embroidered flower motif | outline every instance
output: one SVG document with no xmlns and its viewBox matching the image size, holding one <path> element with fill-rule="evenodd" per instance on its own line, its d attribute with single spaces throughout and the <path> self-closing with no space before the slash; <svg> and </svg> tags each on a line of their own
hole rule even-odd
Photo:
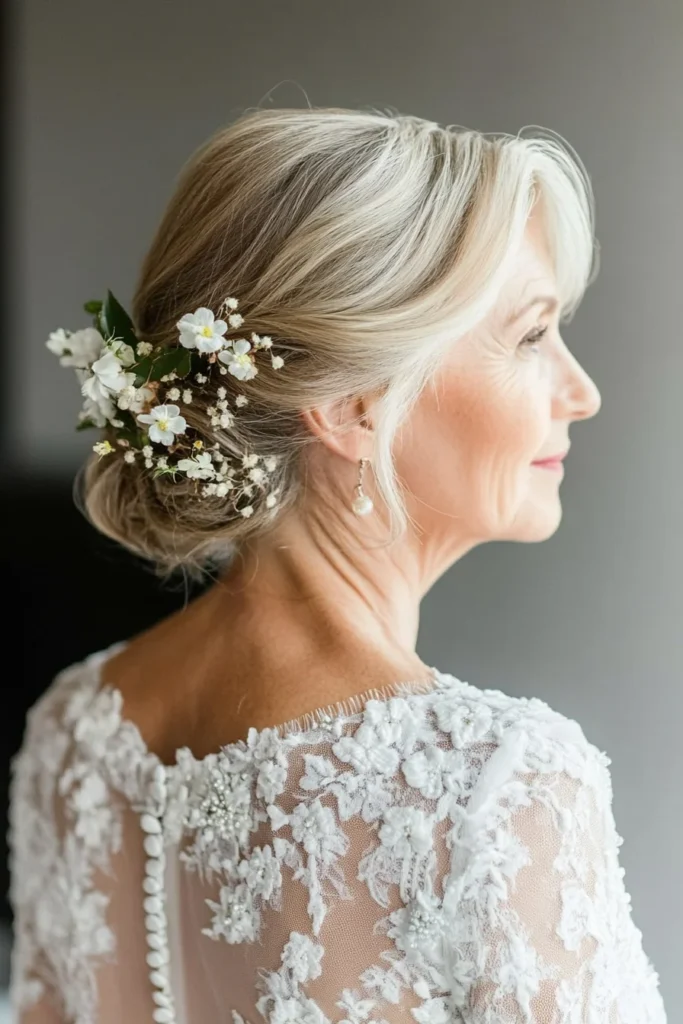
<svg viewBox="0 0 683 1024">
<path fill-rule="evenodd" d="M 414 753 L 403 762 L 402 771 L 409 785 L 417 789 L 428 799 L 438 799 L 447 791 L 459 797 L 467 775 L 464 761 L 458 753 L 433 746 L 429 746 Z"/>
<path fill-rule="evenodd" d="M 241 860 L 237 868 L 237 876 L 243 880 L 254 894 L 260 896 L 266 901 L 271 899 L 275 893 L 280 890 L 282 883 L 282 876 L 279 861 L 274 857 L 272 847 L 267 845 L 263 847 L 255 847 L 248 858 Z"/>
<path fill-rule="evenodd" d="M 333 862 L 337 856 L 345 853 L 350 840 L 338 827 L 335 815 L 331 808 L 322 804 L 318 798 L 309 804 L 299 803 L 289 817 L 289 822 L 295 841 L 301 844 L 306 853 L 320 860 L 324 866 Z"/>
<path fill-rule="evenodd" d="M 155 406 L 149 414 L 137 415 L 138 423 L 149 425 L 149 436 L 152 441 L 169 446 L 173 444 L 176 435 L 184 433 L 187 427 L 186 420 L 179 414 L 180 410 L 176 404 Z"/>
<path fill-rule="evenodd" d="M 234 886 L 222 886 L 220 890 L 219 901 L 206 900 L 207 905 L 214 912 L 210 927 L 202 929 L 202 933 L 215 940 L 221 938 L 231 944 L 254 941 L 258 932 L 259 915 L 254 906 L 252 890 L 244 882 Z"/>
<path fill-rule="evenodd" d="M 297 983 L 304 983 L 321 975 L 322 971 L 321 963 L 324 952 L 323 946 L 311 940 L 309 936 L 293 931 L 282 952 L 281 959 L 285 969 L 291 972 L 291 976 Z"/>
<path fill-rule="evenodd" d="M 409 857 L 413 854 L 425 854 L 432 846 L 433 826 L 434 822 L 419 808 L 408 806 L 395 806 L 387 808 L 384 818 L 384 822 L 379 831 L 379 837 L 383 845 L 391 849 L 398 858 Z"/>
<path fill-rule="evenodd" d="M 185 348 L 194 349 L 204 353 L 213 353 L 219 351 L 225 343 L 223 336 L 227 333 L 228 325 L 224 320 L 216 320 L 212 311 L 205 307 L 199 307 L 194 313 L 186 314 L 177 324 L 180 333 L 179 338 L 180 342 Z"/>
<path fill-rule="evenodd" d="M 493 718 L 491 709 L 487 703 L 481 700 L 477 702 L 460 700 L 456 701 L 441 701 L 435 705 L 435 711 L 440 728 L 449 733 L 454 747 L 459 750 L 467 745 L 484 739 L 491 729 Z"/>
</svg>

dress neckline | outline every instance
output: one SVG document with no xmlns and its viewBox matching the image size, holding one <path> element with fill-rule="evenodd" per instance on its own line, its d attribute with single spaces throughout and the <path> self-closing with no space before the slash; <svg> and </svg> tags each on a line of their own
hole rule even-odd
<svg viewBox="0 0 683 1024">
<path fill-rule="evenodd" d="M 430 694 L 452 685 L 466 685 L 456 677 L 433 666 L 427 666 L 428 678 L 396 680 L 380 687 L 370 688 L 350 697 L 311 709 L 301 715 L 271 726 L 257 728 L 253 726 L 248 727 L 246 736 L 221 746 L 216 750 L 197 758 L 188 746 L 177 747 L 174 752 L 174 761 L 170 764 L 150 749 L 137 724 L 125 715 L 125 701 L 121 689 L 105 680 L 104 671 L 109 660 L 126 647 L 128 642 L 124 639 L 92 654 L 84 661 L 90 672 L 93 700 L 102 694 L 108 694 L 117 702 L 120 727 L 134 737 L 136 745 L 143 756 L 168 771 L 178 768 L 180 754 L 189 755 L 196 766 L 210 763 L 221 753 L 229 755 L 231 751 L 243 753 L 247 747 L 253 747 L 266 737 L 275 737 L 285 745 L 303 743 L 306 736 L 319 732 L 337 721 L 342 722 L 363 713 L 371 700 L 387 703 L 394 697 L 408 698 Z"/>
</svg>

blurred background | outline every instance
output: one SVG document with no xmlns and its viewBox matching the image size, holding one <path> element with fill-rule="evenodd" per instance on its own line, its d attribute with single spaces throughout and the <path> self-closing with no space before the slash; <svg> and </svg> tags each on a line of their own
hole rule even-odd
<svg viewBox="0 0 683 1024">
<path fill-rule="evenodd" d="M 81 304 L 112 290 L 127 307 L 138 267 L 182 164 L 207 136 L 252 106 L 376 106 L 487 131 L 514 132 L 538 124 L 563 134 L 585 162 L 596 193 L 601 272 L 563 338 L 598 384 L 604 404 L 597 419 L 571 427 L 572 448 L 561 489 L 564 517 L 557 535 L 542 545 L 492 544 L 474 551 L 442 578 L 424 601 L 418 649 L 423 659 L 478 685 L 541 698 L 581 723 L 588 738 L 612 757 L 614 807 L 634 916 L 659 975 L 670 1021 L 682 1020 L 683 829 L 681 825 L 683 639 L 682 439 L 683 383 L 683 229 L 683 5 L 680 0 L 521 0 L 517 3 L 487 0 L 225 2 L 25 0 L 5 5 L 4 227 L 2 373 L 3 576 L 8 584 L 1 762 L 4 813 L 10 758 L 20 744 L 26 710 L 62 666 L 151 624 L 185 601 L 184 586 L 162 587 L 148 571 L 95 534 L 71 503 L 72 477 L 95 437 L 73 430 L 80 402 L 76 381 L 44 347 L 51 329 L 88 326 Z M 11 918 L 6 898 L 1 908 L 0 982 L 7 984 Z M 8 884 L 5 849 L 2 858 L 2 893 Z"/>
</svg>

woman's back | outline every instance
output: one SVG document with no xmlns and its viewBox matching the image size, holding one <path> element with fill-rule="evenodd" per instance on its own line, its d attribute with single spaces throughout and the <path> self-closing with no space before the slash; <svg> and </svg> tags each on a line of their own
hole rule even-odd
<svg viewBox="0 0 683 1024">
<path fill-rule="evenodd" d="M 61 674 L 31 713 L 25 743 L 15 762 L 12 795 L 13 898 L 17 921 L 12 988 L 16 1004 L 36 1007 L 21 1020 L 108 1024 L 122 1019 L 199 1024 L 366 1022 L 484 1022 L 569 1021 L 664 1022 L 656 979 L 631 918 L 618 861 L 607 759 L 586 741 L 579 727 L 543 704 L 473 687 L 433 668 L 429 683 L 400 684 L 274 728 L 250 729 L 246 738 L 200 758 L 181 748 L 169 767 L 149 750 L 138 727 L 122 713 L 122 691 L 107 684 L 106 665 L 117 650 L 97 654 Z"/>
</svg>

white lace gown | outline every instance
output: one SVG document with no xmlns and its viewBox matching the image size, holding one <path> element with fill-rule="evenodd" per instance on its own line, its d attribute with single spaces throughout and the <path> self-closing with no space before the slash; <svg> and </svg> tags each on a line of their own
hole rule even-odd
<svg viewBox="0 0 683 1024">
<path fill-rule="evenodd" d="M 396 684 L 274 728 L 250 729 L 248 737 L 200 760 L 183 748 L 169 767 L 147 749 L 136 726 L 122 715 L 121 694 L 103 681 L 103 667 L 118 645 L 62 672 L 30 712 L 23 746 L 13 762 L 10 829 L 11 897 L 16 917 L 11 994 L 21 1024 L 143 1024 L 394 1024 L 415 1021 L 427 1024 L 665 1024 L 658 983 L 631 915 L 613 817 L 609 759 L 586 740 L 579 726 L 541 702 L 477 688 L 433 667 L 427 684 Z"/>
</svg>

